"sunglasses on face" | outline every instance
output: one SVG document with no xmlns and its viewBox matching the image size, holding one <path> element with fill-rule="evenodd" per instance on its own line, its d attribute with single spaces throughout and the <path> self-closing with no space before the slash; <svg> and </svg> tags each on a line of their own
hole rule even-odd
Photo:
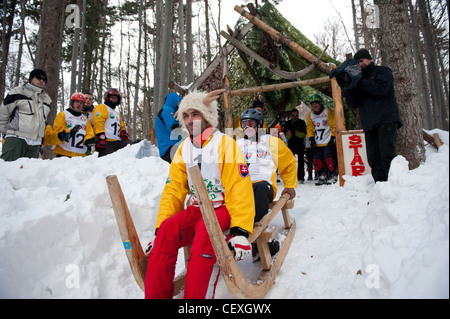
<svg viewBox="0 0 450 319">
<path fill-rule="evenodd" d="M 36 76 L 36 78 L 37 80 L 47 82 L 47 78 L 42 76 Z"/>
</svg>

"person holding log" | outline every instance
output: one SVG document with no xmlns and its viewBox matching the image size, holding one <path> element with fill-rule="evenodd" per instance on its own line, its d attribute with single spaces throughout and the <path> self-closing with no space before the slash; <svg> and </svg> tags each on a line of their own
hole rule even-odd
<svg viewBox="0 0 450 319">
<path fill-rule="evenodd" d="M 236 260 L 240 260 L 251 254 L 251 247 L 247 238 L 253 230 L 255 211 L 252 186 L 245 158 L 233 139 L 217 130 L 218 122 L 218 105 L 216 100 L 224 90 L 217 90 L 208 94 L 197 91 L 191 92 L 182 99 L 179 106 L 177 117 L 183 128 L 189 132 L 189 136 L 179 146 L 171 163 L 169 175 L 160 201 L 156 224 L 155 239 L 148 247 L 148 264 L 145 279 L 145 298 L 172 298 L 174 288 L 173 281 L 175 273 L 175 267 L 179 248 L 192 245 L 186 275 L 184 298 L 189 299 L 213 298 L 219 272 L 214 251 L 206 228 L 188 169 L 198 164 L 222 231 L 230 230 L 227 236 L 227 244 L 234 253 Z M 189 206 L 184 208 L 185 199 L 189 192 L 193 193 Z"/>
<path fill-rule="evenodd" d="M 358 108 L 360 117 L 364 131 L 366 143 L 368 160 L 371 170 L 375 182 L 383 181 L 387 181 L 391 162 L 396 155 L 395 151 L 397 136 L 397 130 L 402 127 L 393 84 L 394 80 L 392 72 L 388 67 L 375 65 L 368 50 L 362 49 L 355 54 L 354 59 L 358 61 L 362 71 L 362 76 L 357 83 L 354 88 L 348 88 L 349 80 L 343 73 L 333 73 L 331 76 L 335 77 L 339 85 L 343 88 L 347 88 L 344 93 L 348 106 L 352 108 Z"/>
</svg>

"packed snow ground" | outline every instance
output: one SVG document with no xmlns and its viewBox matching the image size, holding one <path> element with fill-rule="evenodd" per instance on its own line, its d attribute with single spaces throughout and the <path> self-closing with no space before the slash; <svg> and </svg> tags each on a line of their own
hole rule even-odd
<svg viewBox="0 0 450 319">
<path fill-rule="evenodd" d="M 296 219 L 297 229 L 290 249 L 274 285 L 266 298 L 449 298 L 449 149 L 448 132 L 435 130 L 428 133 L 438 133 L 445 144 L 438 151 L 427 145 L 427 161 L 418 168 L 410 171 L 406 160 L 399 155 L 393 161 L 388 182 L 375 184 L 370 176 L 346 177 L 346 185 L 315 186 L 313 182 L 298 185 L 295 206 L 291 211 L 291 217 Z M 105 180 L 108 175 L 117 174 L 143 246 L 152 235 L 160 198 L 168 173 L 169 165 L 156 156 L 157 151 L 147 140 L 100 159 L 95 155 L 84 158 L 60 158 L 52 160 L 22 159 L 8 163 L 0 160 L 0 298 L 143 298 L 143 294 L 133 278 L 121 241 Z M 245 260 L 239 263 L 243 272 L 251 278 L 259 271 L 258 264 Z M 221 277 L 216 292 L 216 298 L 233 298 Z M 273 223 L 282 225 L 282 220 L 277 217 Z M 184 263 L 180 260 L 177 270 L 182 270 Z"/>
</svg>

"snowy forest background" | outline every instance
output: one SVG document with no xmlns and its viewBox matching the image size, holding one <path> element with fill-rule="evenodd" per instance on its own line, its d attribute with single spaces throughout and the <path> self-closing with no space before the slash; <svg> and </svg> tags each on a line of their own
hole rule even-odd
<svg viewBox="0 0 450 319">
<path fill-rule="evenodd" d="M 169 90 L 168 83 L 172 81 L 182 86 L 187 85 L 200 75 L 225 42 L 220 36 L 224 0 L 131 0 L 2 0 L 0 10 L 2 19 L 1 38 L 0 98 L 4 98 L 9 89 L 26 81 L 29 71 L 35 67 L 46 69 L 49 79 L 46 90 L 54 100 L 49 120 L 51 124 L 57 113 L 66 107 L 70 94 L 76 91 L 91 92 L 99 104 L 104 93 L 108 87 L 118 87 L 124 98 L 121 109 L 128 130 L 133 139 L 148 138 L 156 115 L 160 109 Z M 403 1 L 375 0 L 346 0 L 352 13 L 352 22 L 344 19 L 342 13 L 336 10 L 336 18 L 322 21 L 319 8 L 310 13 L 317 15 L 317 32 L 311 40 L 322 49 L 328 44 L 328 54 L 336 61 L 344 61 L 347 54 L 352 54 L 364 46 L 370 50 L 376 63 L 389 66 L 393 71 L 396 82 L 396 92 L 405 129 L 399 132 L 399 153 L 406 157 L 412 170 L 424 161 L 422 129 L 448 129 L 449 45 L 448 23 L 450 14 L 448 0 L 407 0 Z M 235 1 L 239 4 L 253 3 L 257 9 L 268 1 L 257 0 L 253 1 Z M 233 108 L 237 116 L 242 108 L 240 99 L 233 99 Z M 270 1 L 275 7 L 284 1 Z M 296 105 L 286 105 L 288 111 Z"/>
</svg>

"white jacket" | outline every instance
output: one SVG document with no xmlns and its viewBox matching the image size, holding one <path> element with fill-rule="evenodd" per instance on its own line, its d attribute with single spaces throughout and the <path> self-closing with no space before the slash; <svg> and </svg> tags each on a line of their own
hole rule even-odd
<svg viewBox="0 0 450 319">
<path fill-rule="evenodd" d="M 13 88 L 8 94 L 0 107 L 0 131 L 8 135 L 14 135 L 35 140 L 43 139 L 45 130 L 47 117 L 50 111 L 50 106 L 51 100 L 48 94 L 42 89 L 28 83 L 21 86 Z"/>
</svg>

